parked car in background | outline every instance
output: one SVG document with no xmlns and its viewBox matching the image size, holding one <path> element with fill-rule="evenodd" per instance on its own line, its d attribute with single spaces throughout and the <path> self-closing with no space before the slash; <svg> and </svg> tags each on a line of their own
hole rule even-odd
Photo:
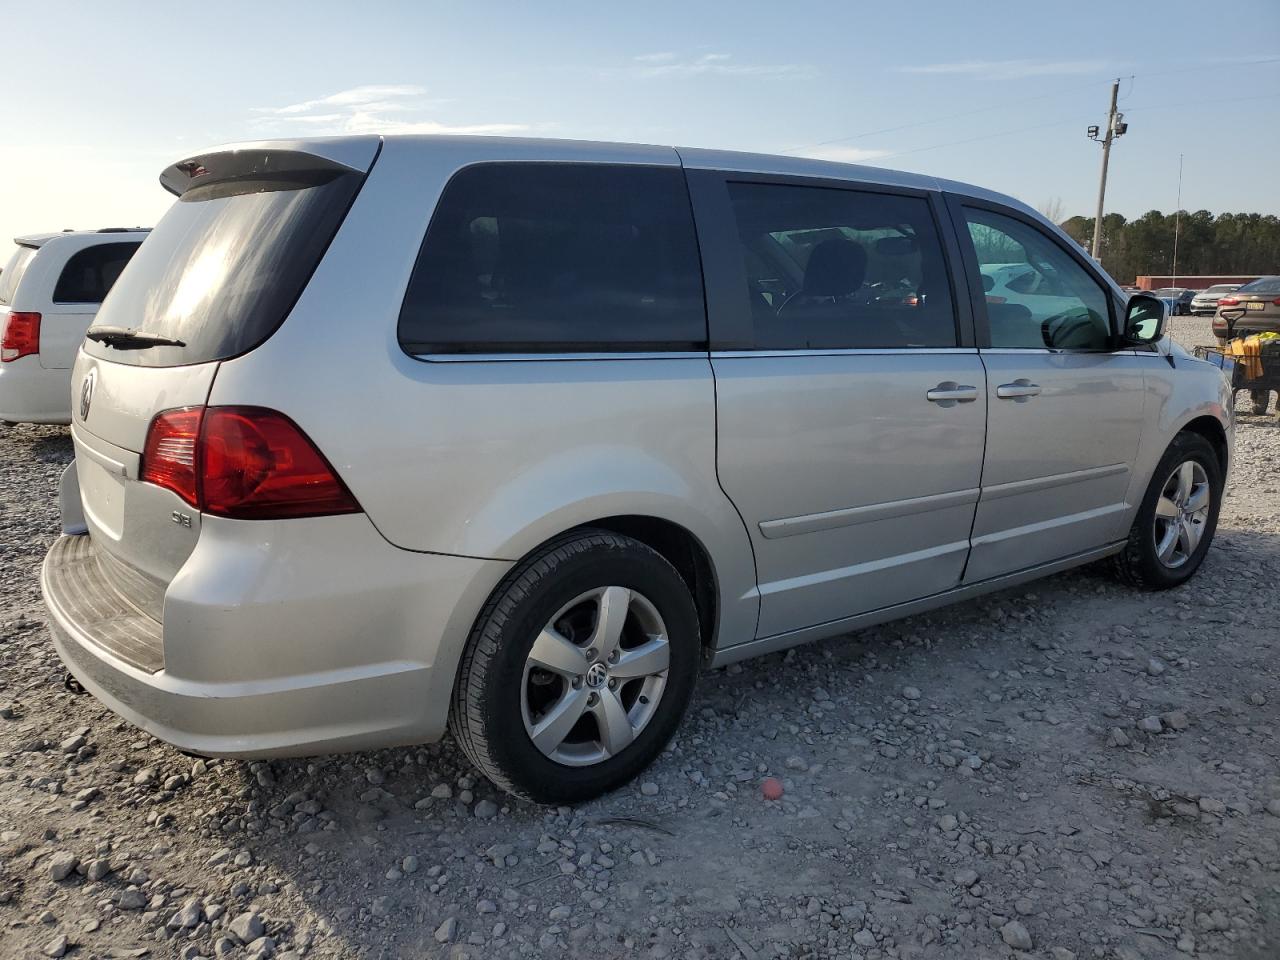
<svg viewBox="0 0 1280 960">
<path fill-rule="evenodd" d="M 0 421 L 69 424 L 71 370 L 81 340 L 106 295 L 148 233 L 143 229 L 110 228 L 96 231 L 71 231 L 15 238 L 17 246 L 0 276 Z"/>
<path fill-rule="evenodd" d="M 1151 291 L 1151 295 L 1156 297 L 1165 302 L 1171 315 L 1185 315 L 1190 313 L 1192 300 L 1196 291 L 1190 289 L 1170 287 Z"/>
<path fill-rule="evenodd" d="M 187 156 L 160 179 L 178 197 L 121 278 L 83 342 L 75 364 L 74 459 L 61 480 L 63 530 L 42 567 L 52 641 L 71 675 L 117 714 L 191 753 L 238 757 L 302 755 L 438 740 L 448 727 L 471 761 L 498 786 L 540 802 L 581 801 L 623 784 L 658 756 L 678 726 L 703 663 L 723 664 L 934 608 L 1107 557 L 1130 584 L 1170 588 L 1194 575 L 1212 540 L 1233 440 L 1228 386 L 1219 368 L 1189 356 L 1164 333 L 1166 307 L 1152 296 L 1126 297 L 1062 230 L 1016 199 L 932 177 L 812 160 L 665 147 L 491 138 L 369 136 L 253 144 Z M 985 276 L 1020 264 L 1003 302 L 983 290 Z"/>
<path fill-rule="evenodd" d="M 1212 324 L 1213 333 L 1221 341 L 1248 334 L 1267 332 L 1280 332 L 1280 276 L 1265 276 L 1242 286 L 1220 298 Z"/>
<path fill-rule="evenodd" d="M 1212 316 L 1216 311 L 1220 297 L 1239 288 L 1242 284 L 1229 283 L 1227 284 L 1216 284 L 1196 293 L 1193 297 L 1191 303 L 1191 313 L 1198 316 L 1203 315 Z"/>
</svg>

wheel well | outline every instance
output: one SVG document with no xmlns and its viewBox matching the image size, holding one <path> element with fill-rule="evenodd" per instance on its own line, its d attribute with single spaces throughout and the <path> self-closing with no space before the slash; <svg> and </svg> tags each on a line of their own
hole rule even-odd
<svg viewBox="0 0 1280 960">
<path fill-rule="evenodd" d="M 1204 437 L 1214 449 L 1217 455 L 1223 476 L 1227 474 L 1229 450 L 1225 431 L 1221 424 L 1215 417 L 1206 415 L 1196 418 L 1183 426 L 1181 432 L 1192 432 Z"/>
<path fill-rule="evenodd" d="M 687 529 L 669 521 L 647 516 L 614 516 L 591 522 L 586 527 L 604 529 L 640 541 L 661 555 L 676 568 L 690 589 L 699 617 L 701 640 L 704 656 L 709 656 L 713 648 L 718 611 L 717 606 L 718 594 L 713 566 L 704 547 Z"/>
</svg>

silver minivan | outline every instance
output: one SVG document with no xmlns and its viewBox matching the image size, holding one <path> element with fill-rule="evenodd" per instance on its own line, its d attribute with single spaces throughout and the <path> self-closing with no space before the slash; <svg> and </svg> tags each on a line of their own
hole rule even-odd
<svg viewBox="0 0 1280 960">
<path fill-rule="evenodd" d="M 421 743 L 451 732 L 474 764 L 498 786 L 540 802 L 577 801 L 621 785 L 651 762 L 675 732 L 702 665 L 718 665 L 922 611 L 1105 558 L 1135 586 L 1176 587 L 1198 569 L 1213 535 L 1232 447 L 1230 393 L 1221 370 L 1188 355 L 1164 335 L 1165 307 L 1152 297 L 1128 297 L 1061 231 L 1021 203 L 986 190 L 909 174 L 809 160 L 662 147 L 488 138 L 368 137 L 258 143 L 206 151 L 167 168 L 160 180 L 177 198 L 112 290 L 76 359 L 73 387 L 75 461 L 62 480 L 63 535 L 50 550 L 42 575 L 53 640 L 71 675 L 116 713 L 187 752 L 230 757 L 283 756 Z M 997 289 L 994 276 L 1019 263 L 1018 278 Z"/>
</svg>

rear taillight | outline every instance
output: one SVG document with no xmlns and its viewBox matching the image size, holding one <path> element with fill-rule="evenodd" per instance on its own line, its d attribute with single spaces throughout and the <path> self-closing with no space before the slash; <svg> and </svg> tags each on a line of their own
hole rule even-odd
<svg viewBox="0 0 1280 960">
<path fill-rule="evenodd" d="M 987 294 L 985 299 L 988 304 L 1003 304 L 1007 302 L 1005 297 L 991 294 Z"/>
<path fill-rule="evenodd" d="M 1221 297 L 1218 302 L 1218 306 L 1231 306 L 1238 305 L 1240 302 L 1239 298 L 1235 297 Z"/>
<path fill-rule="evenodd" d="M 276 519 L 360 512 L 358 503 L 316 447 L 290 419 L 276 411 L 255 407 L 214 406 L 205 408 L 184 408 L 157 413 L 149 429 L 142 462 L 141 479 L 172 490 L 202 512 L 237 519 Z"/>
<path fill-rule="evenodd" d="M 1273 306 L 1274 305 L 1280 305 L 1280 296 L 1272 301 Z"/>
<path fill-rule="evenodd" d="M 172 490 L 189 503 L 199 506 L 199 486 L 197 482 L 197 461 L 196 450 L 205 407 L 189 407 L 164 411 L 156 415 L 150 423 L 145 443 L 140 473 L 141 480 Z"/>
<path fill-rule="evenodd" d="M 19 311 L 8 314 L 0 341 L 0 361 L 6 362 L 15 360 L 23 356 L 39 354 L 39 343 L 41 314 L 37 312 L 23 312 Z"/>
</svg>

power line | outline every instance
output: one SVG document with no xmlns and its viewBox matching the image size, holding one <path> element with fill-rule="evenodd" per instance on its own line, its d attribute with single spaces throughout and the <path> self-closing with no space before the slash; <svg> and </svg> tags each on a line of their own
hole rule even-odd
<svg viewBox="0 0 1280 960">
<path fill-rule="evenodd" d="M 1006 100 L 993 105 L 913 122 L 787 148 L 778 152 L 785 154 L 848 142 L 872 136 L 920 127 L 997 110 L 1004 110 L 1011 106 L 1051 98 L 1110 81 L 1093 80 L 1080 84 L 1076 84 L 1043 94 L 1012 100 Z M 1280 57 L 1217 64 L 1131 75 L 1121 78 L 1130 80 L 1129 96 L 1133 88 L 1133 81 L 1138 78 L 1145 79 L 1171 75 L 1213 71 L 1276 63 L 1280 63 Z M 899 152 L 874 159 L 879 160 L 954 145 L 958 145 L 1040 128 L 1032 127 L 1013 131 Z M 1226 100 L 1251 100 L 1268 98 L 1264 97 L 1222 98 Z M 1182 105 L 1192 105 L 1222 101 L 1195 101 Z M 1164 109 L 1164 106 L 1130 109 Z"/>
</svg>

